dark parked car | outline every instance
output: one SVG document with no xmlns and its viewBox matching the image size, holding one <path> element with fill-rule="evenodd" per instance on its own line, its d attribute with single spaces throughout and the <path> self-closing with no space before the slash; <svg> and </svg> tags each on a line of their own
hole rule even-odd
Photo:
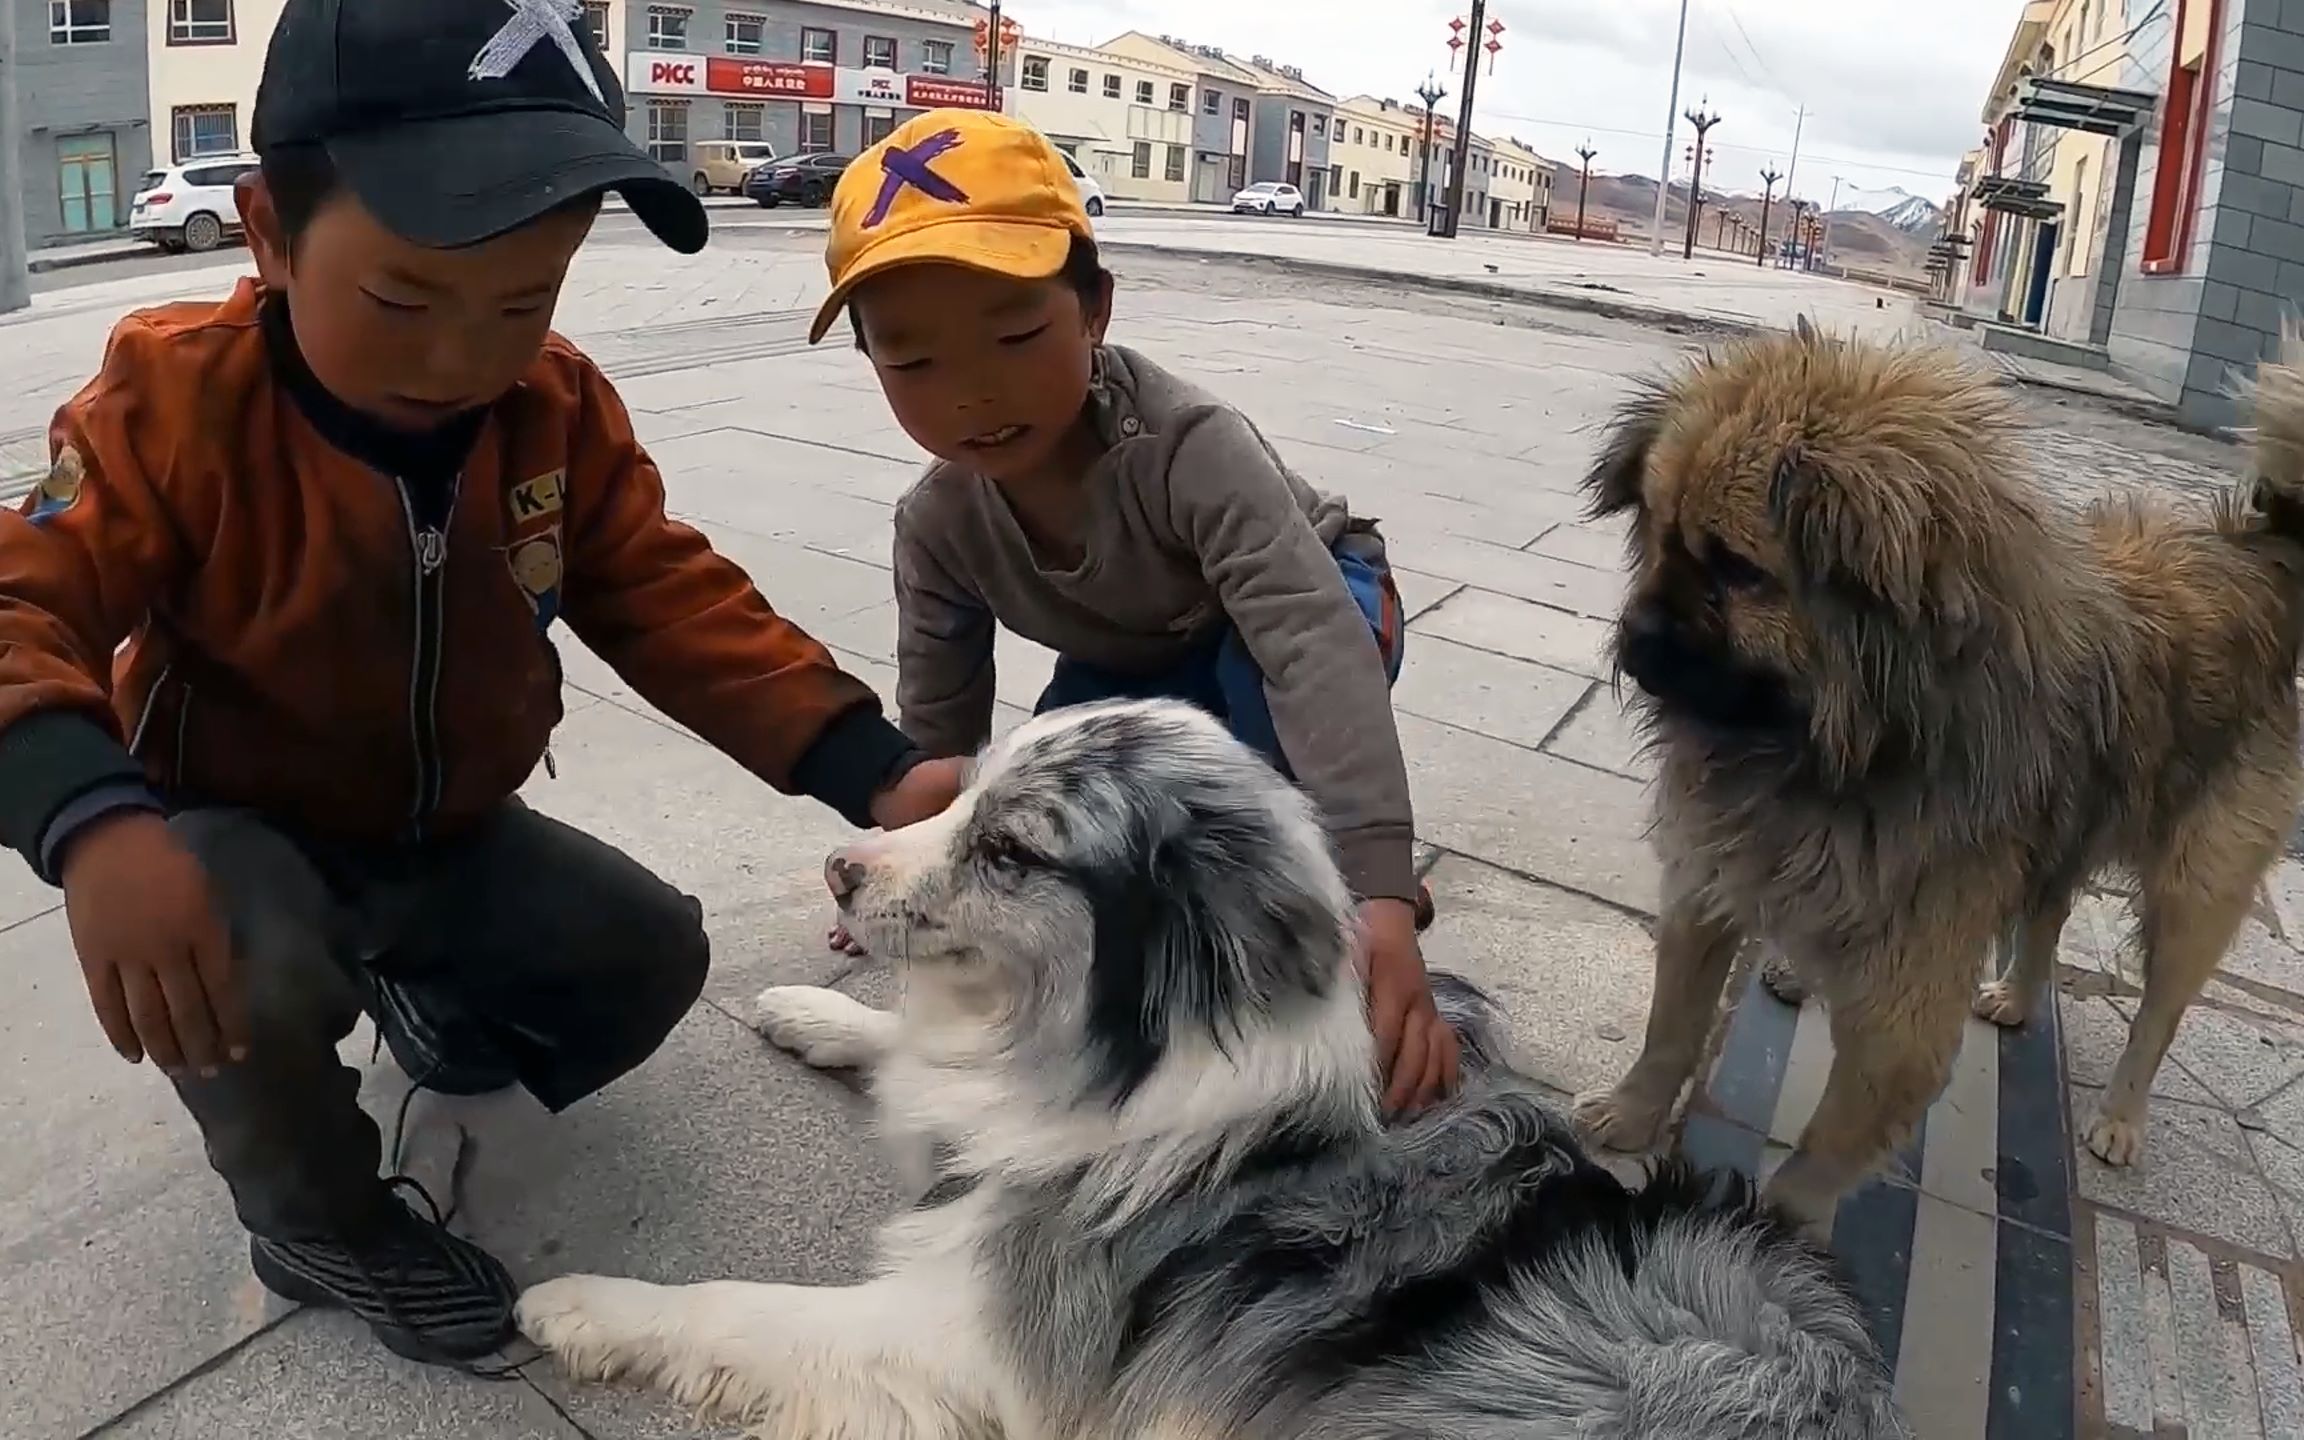
<svg viewBox="0 0 2304 1440">
<path fill-rule="evenodd" d="M 750 173 L 745 180 L 743 193 L 763 207 L 772 208 L 787 201 L 809 207 L 827 204 L 842 173 L 854 157 L 827 153 L 813 153 L 786 157 L 761 165 Z"/>
</svg>

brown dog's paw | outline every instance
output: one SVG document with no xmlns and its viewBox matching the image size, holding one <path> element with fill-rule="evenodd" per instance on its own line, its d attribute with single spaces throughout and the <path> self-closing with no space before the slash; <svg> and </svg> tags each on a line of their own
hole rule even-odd
<svg viewBox="0 0 2304 1440">
<path fill-rule="evenodd" d="M 1979 1017 L 2002 1028 L 2015 1028 L 2023 1025 L 2029 1020 L 2030 1002 L 2019 988 L 2005 981 L 1993 981 L 1980 986 L 1973 1003 L 1973 1011 Z"/>
<path fill-rule="evenodd" d="M 1577 1125 L 1596 1143 L 1607 1149 L 1635 1153 L 1653 1150 L 1661 1135 L 1670 1105 L 1649 1105 L 1624 1096 L 1620 1090 L 1592 1091 L 1575 1098 L 1571 1113 Z"/>
<path fill-rule="evenodd" d="M 1806 983 L 1785 956 L 1778 952 L 1770 952 L 1762 962 L 1761 981 L 1768 992 L 1783 1003 L 1797 1007 L 1804 1003 L 1809 993 Z"/>
<path fill-rule="evenodd" d="M 2105 1164 L 2117 1168 L 2128 1167 L 2141 1157 L 2146 1137 L 2146 1128 L 2142 1122 L 2101 1114 L 2090 1125 L 2085 1136 L 2085 1143 L 2089 1151 Z"/>
</svg>

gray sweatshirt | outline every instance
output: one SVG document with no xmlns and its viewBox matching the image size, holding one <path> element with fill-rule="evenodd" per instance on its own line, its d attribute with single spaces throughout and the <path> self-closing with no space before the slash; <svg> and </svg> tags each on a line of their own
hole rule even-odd
<svg viewBox="0 0 2304 1440">
<path fill-rule="evenodd" d="M 1246 417 L 1130 350 L 1108 345 L 1098 355 L 1089 408 L 1109 450 L 1089 471 L 1083 562 L 1069 571 L 1044 568 L 997 486 L 964 468 L 937 462 L 897 505 L 894 568 L 897 605 L 900 723 L 906 734 L 933 754 L 969 754 L 989 738 L 994 702 L 994 632 L 998 623 L 1071 659 L 1120 672 L 1147 673 L 1177 664 L 1229 619 L 1263 674 L 1277 736 L 1294 772 L 1328 820 L 1350 885 L 1365 898 L 1413 899 L 1416 888 L 1409 789 L 1379 648 L 1330 551 L 1339 540 L 1379 555 L 1381 542 L 1338 498 L 1322 495 L 1291 471 Z"/>
</svg>

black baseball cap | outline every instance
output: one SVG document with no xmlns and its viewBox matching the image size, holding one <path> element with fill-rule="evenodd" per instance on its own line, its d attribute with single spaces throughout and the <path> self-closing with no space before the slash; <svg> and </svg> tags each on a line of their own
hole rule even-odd
<svg viewBox="0 0 2304 1440">
<path fill-rule="evenodd" d="M 382 224 L 404 239 L 433 249 L 472 245 L 506 234 L 581 196 L 615 190 L 656 237 L 680 253 L 697 253 L 709 237 L 702 203 L 624 134 L 625 96 L 586 24 L 580 0 L 288 0 L 270 42 L 250 130 L 257 154 L 301 143 L 323 146 L 343 182 Z"/>
</svg>

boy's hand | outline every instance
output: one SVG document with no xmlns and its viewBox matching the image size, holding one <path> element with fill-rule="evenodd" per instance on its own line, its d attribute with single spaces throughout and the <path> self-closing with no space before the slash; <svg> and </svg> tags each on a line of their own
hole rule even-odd
<svg viewBox="0 0 2304 1440">
<path fill-rule="evenodd" d="M 1388 1083 L 1383 1103 L 1388 1114 L 1400 1115 L 1422 1110 L 1453 1092 L 1458 1082 L 1459 1048 L 1457 1036 L 1435 1008 L 1417 941 L 1413 906 L 1404 900 L 1380 899 L 1364 902 L 1360 908 L 1361 936 L 1369 991 L 1368 1006 L 1380 1067 Z"/>
<path fill-rule="evenodd" d="M 960 758 L 922 760 L 872 800 L 871 812 L 874 822 L 885 830 L 894 830 L 940 814 L 952 804 L 966 787 L 968 762 Z"/>
<path fill-rule="evenodd" d="M 146 812 L 124 812 L 96 820 L 69 842 L 62 876 L 69 927 L 98 1020 L 113 1047 L 132 1064 L 148 1056 L 163 1070 L 189 1069 L 211 1077 L 223 1063 L 246 1058 L 248 1035 L 225 928 L 216 913 L 204 867 L 176 838 L 165 819 Z"/>
</svg>

